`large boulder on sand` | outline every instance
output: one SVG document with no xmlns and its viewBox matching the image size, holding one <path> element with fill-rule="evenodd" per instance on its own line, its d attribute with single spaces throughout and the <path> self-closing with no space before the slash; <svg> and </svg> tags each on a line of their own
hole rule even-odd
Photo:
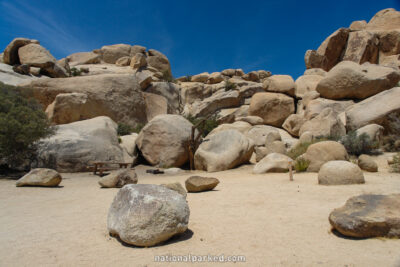
<svg viewBox="0 0 400 267">
<path fill-rule="evenodd" d="M 318 183 L 322 185 L 341 185 L 356 184 L 360 184 L 365 183 L 364 176 L 360 168 L 356 164 L 346 161 L 338 160 L 334 160 L 336 161 L 331 161 L 327 162 L 321 166 L 318 175 Z"/>
<path fill-rule="evenodd" d="M 293 114 L 295 110 L 293 98 L 283 94 L 277 93 L 256 93 L 251 99 L 249 110 L 249 115 L 259 116 L 264 119 L 264 123 L 272 126 L 281 127 L 286 118 Z"/>
<path fill-rule="evenodd" d="M 330 99 L 343 99 L 347 98 L 354 99 L 364 99 L 379 93 L 385 90 L 393 88 L 400 80 L 400 72 L 391 68 L 367 63 L 360 65 L 356 63 L 348 61 L 342 61 L 333 68 L 318 84 L 316 89 L 322 97 Z"/>
<path fill-rule="evenodd" d="M 172 115 L 168 114 L 166 115 L 160 115 L 151 120 L 141 131 L 136 141 L 136 143 L 144 158 L 152 165 L 156 165 L 162 167 L 180 167 L 188 161 L 189 155 L 188 146 L 191 134 L 192 124 L 182 116 L 178 115 Z"/>
<path fill-rule="evenodd" d="M 137 184 L 138 181 L 137 176 L 134 170 L 126 169 L 121 169 L 116 171 L 115 171 L 101 178 L 98 183 L 101 187 L 106 188 L 120 188 L 127 184 Z"/>
<path fill-rule="evenodd" d="M 270 153 L 261 160 L 255 165 L 253 169 L 253 173 L 258 174 L 260 174 L 270 172 L 284 172 L 288 171 L 290 164 L 293 164 L 293 160 L 289 157 L 285 155 L 277 153 Z"/>
<path fill-rule="evenodd" d="M 78 172 L 87 171 L 92 161 L 109 161 L 124 162 L 124 150 L 118 145 L 117 124 L 107 117 L 97 117 L 92 119 L 57 126 L 55 135 L 39 141 L 38 146 L 37 161 L 34 165 L 38 167 L 52 168 L 60 172 Z"/>
<path fill-rule="evenodd" d="M 61 175 L 56 171 L 51 169 L 39 168 L 37 168 L 32 170 L 27 174 L 22 177 L 16 182 L 16 186 L 18 187 L 25 186 L 41 186 L 52 187 L 57 186 L 61 183 L 62 179 Z"/>
<path fill-rule="evenodd" d="M 400 87 L 396 87 L 392 89 L 387 90 L 367 99 L 356 104 L 346 110 L 346 126 L 348 130 L 355 130 L 369 124 L 378 124 L 384 127 L 386 131 L 395 133 L 399 131 L 396 126 L 400 110 Z"/>
<path fill-rule="evenodd" d="M 121 190 L 119 190 L 112 203 L 108 213 L 107 223 L 110 234 L 119 237 L 123 242 L 137 246 L 143 246 L 147 247 L 156 245 L 167 240 L 173 236 L 187 231 L 190 212 L 185 198 L 180 194 L 163 186 L 142 184 L 136 185 L 125 185 Z"/>
<path fill-rule="evenodd" d="M 340 137 L 346 134 L 346 130 L 345 127 L 333 110 L 330 108 L 326 108 L 317 116 L 310 120 L 305 122 L 301 127 L 299 131 L 299 137 L 305 132 L 311 132 L 313 136 L 318 137 L 318 136 L 333 137 Z"/>
<path fill-rule="evenodd" d="M 57 78 L 53 79 L 40 79 L 21 85 L 31 91 L 34 98 L 38 100 L 44 108 L 56 100 L 57 95 L 63 93 L 79 93 L 88 95 L 85 104 L 84 112 L 78 117 L 85 119 L 101 116 L 107 116 L 115 121 L 133 125 L 140 123 L 144 123 L 147 121 L 146 110 L 146 105 L 138 82 L 134 75 L 124 74 L 105 74 L 91 76 L 73 77 L 66 79 Z M 65 106 L 66 109 L 62 109 L 63 113 L 70 107 Z M 77 112 L 71 110 L 71 114 Z M 56 112 L 53 116 L 57 116 Z"/>
<path fill-rule="evenodd" d="M 310 145 L 307 149 L 306 153 L 303 154 L 302 157 L 310 162 L 310 163 L 307 169 L 308 172 L 318 172 L 323 164 L 329 161 L 338 160 L 347 160 L 348 156 L 347 152 L 344 146 L 338 142 L 330 141 L 323 141 Z"/>
<path fill-rule="evenodd" d="M 208 177 L 192 176 L 186 180 L 185 183 L 186 188 L 188 192 L 197 192 L 208 191 L 213 189 L 219 184 L 219 180 L 216 178 Z"/>
<path fill-rule="evenodd" d="M 360 238 L 379 237 L 400 238 L 400 194 L 382 195 L 365 194 L 350 198 L 343 207 L 334 210 L 329 216 L 329 221 L 333 228 L 345 236 Z"/>
<path fill-rule="evenodd" d="M 198 148 L 194 156 L 194 161 L 196 169 L 211 172 L 222 171 L 230 169 L 244 163 L 248 162 L 254 150 L 254 142 L 236 130 L 226 130 L 207 136 L 203 141 Z"/>
</svg>

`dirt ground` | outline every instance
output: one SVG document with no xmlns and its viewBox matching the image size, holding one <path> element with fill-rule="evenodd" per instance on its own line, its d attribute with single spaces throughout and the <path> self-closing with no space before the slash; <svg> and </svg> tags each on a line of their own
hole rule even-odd
<svg viewBox="0 0 400 267">
<path fill-rule="evenodd" d="M 251 174 L 252 166 L 248 165 L 232 170 L 208 174 L 200 172 L 186 173 L 174 176 L 145 174 L 145 166 L 136 167 L 140 183 L 158 184 L 178 181 L 182 183 L 194 173 L 218 178 L 221 182 L 214 191 L 191 194 L 187 197 L 191 213 L 188 232 L 160 246 L 149 248 L 141 248 L 123 245 L 117 239 L 110 237 L 107 231 L 107 215 L 109 207 L 118 189 L 100 189 L 97 183 L 99 178 L 89 173 L 63 174 L 63 180 L 59 188 L 16 188 L 14 180 L 0 179 L 0 266 L 183 266 L 189 263 L 165 263 L 154 262 L 154 256 L 173 255 L 205 255 L 246 256 L 246 263 L 225 263 L 225 266 L 393 266 L 400 263 L 400 240 L 392 239 L 370 239 L 358 240 L 341 237 L 331 232 L 327 216 L 334 208 L 342 206 L 349 197 L 364 193 L 376 193 L 381 194 L 400 193 L 400 174 L 389 173 L 383 155 L 379 159 L 380 173 L 365 173 L 366 185 L 322 186 L 317 184 L 317 173 L 294 174 L 294 182 L 290 182 L 287 174 L 271 174 L 255 175 Z M 209 262 L 195 263 L 194 266 L 209 266 L 213 264 Z"/>
</svg>

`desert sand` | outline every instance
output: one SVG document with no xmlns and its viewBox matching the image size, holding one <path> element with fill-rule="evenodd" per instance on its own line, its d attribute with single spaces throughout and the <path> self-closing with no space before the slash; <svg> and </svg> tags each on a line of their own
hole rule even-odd
<svg viewBox="0 0 400 267">
<path fill-rule="evenodd" d="M 375 193 L 379 194 L 400 193 L 400 174 L 389 173 L 384 158 L 380 157 L 380 173 L 365 173 L 366 185 L 322 186 L 317 184 L 317 173 L 294 174 L 294 182 L 289 182 L 288 173 L 251 175 L 252 166 L 248 165 L 232 170 L 217 173 L 189 172 L 173 176 L 145 174 L 145 166 L 136 167 L 140 183 L 156 184 L 179 181 L 184 184 L 185 179 L 194 174 L 217 177 L 221 182 L 214 191 L 188 194 L 187 200 L 191 211 L 189 229 L 186 233 L 157 247 L 141 248 L 121 244 L 117 239 L 110 237 L 107 231 L 107 215 L 109 207 L 118 189 L 100 189 L 97 183 L 99 177 L 89 173 L 63 174 L 64 179 L 59 188 L 15 188 L 15 181 L 7 179 L 0 180 L 0 266 L 7 266 L 175 266 L 186 266 L 188 263 L 154 263 L 154 255 L 242 255 L 246 257 L 246 263 L 225 263 L 225 266 L 369 266 L 396 266 L 400 261 L 400 239 L 366 239 L 360 240 L 345 238 L 331 232 L 328 215 L 334 208 L 342 206 L 349 197 L 364 193 Z M 196 263 L 196 266 L 209 266 L 213 263 Z"/>
</svg>

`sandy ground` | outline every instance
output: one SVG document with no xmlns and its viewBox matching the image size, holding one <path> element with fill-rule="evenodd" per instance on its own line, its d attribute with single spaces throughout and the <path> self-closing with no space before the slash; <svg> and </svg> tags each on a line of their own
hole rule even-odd
<svg viewBox="0 0 400 267">
<path fill-rule="evenodd" d="M 243 166 L 237 169 L 206 175 L 216 177 L 222 181 L 214 191 L 193 194 L 189 194 L 187 199 L 191 210 L 189 227 L 190 231 L 160 246 L 149 248 L 140 248 L 124 245 L 108 235 L 106 223 L 108 209 L 118 189 L 100 189 L 97 183 L 98 177 L 88 173 L 72 174 L 63 174 L 64 179 L 60 188 L 15 188 L 15 181 L 4 179 L 0 180 L 0 266 L 7 266 L 173 266 L 187 266 L 187 263 L 154 263 L 154 255 L 242 255 L 246 257 L 246 263 L 225 263 L 225 266 L 395 266 L 395 262 L 400 264 L 400 240 L 390 239 L 371 239 L 357 240 L 340 237 L 331 232 L 328 216 L 333 209 L 342 205 L 349 197 L 364 193 L 400 193 L 400 174 L 388 173 L 384 160 L 380 159 L 382 173 L 365 173 L 366 184 L 345 186 L 318 186 L 316 173 L 296 174 L 294 182 L 290 182 L 287 174 L 273 174 L 255 175 L 251 174 L 251 166 Z M 156 184 L 179 181 L 183 183 L 192 173 L 171 176 L 146 174 L 143 166 L 137 168 L 140 183 Z M 210 262 L 194 264 L 198 266 L 211 266 Z"/>
</svg>

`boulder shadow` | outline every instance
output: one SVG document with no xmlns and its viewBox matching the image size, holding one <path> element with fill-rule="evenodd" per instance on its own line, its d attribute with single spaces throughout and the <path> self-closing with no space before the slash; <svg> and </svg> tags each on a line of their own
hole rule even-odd
<svg viewBox="0 0 400 267">
<path fill-rule="evenodd" d="M 217 189 L 213 189 L 211 190 L 202 191 L 196 192 L 186 192 L 189 194 L 203 194 L 207 193 L 211 192 L 209 193 L 213 192 L 217 192 L 221 191 Z"/>
<path fill-rule="evenodd" d="M 143 247 L 130 244 L 126 243 L 125 242 L 121 240 L 119 236 L 115 236 L 110 234 L 110 237 L 112 237 L 116 239 L 120 244 L 126 247 L 134 248 L 138 249 L 142 249 L 154 247 L 160 247 L 173 244 L 176 243 L 188 240 L 192 238 L 194 233 L 193 232 L 192 230 L 188 229 L 183 233 L 179 234 L 178 234 L 163 242 L 159 244 L 149 247 Z"/>
<path fill-rule="evenodd" d="M 64 186 L 62 185 L 52 186 L 48 186 L 32 185 L 23 185 L 25 186 L 20 186 L 17 188 L 43 188 L 58 189 L 64 188 Z"/>
<path fill-rule="evenodd" d="M 362 237 L 352 237 L 344 235 L 335 229 L 331 229 L 331 233 L 340 238 L 342 238 L 348 240 L 359 241 L 368 239 L 370 238 Z"/>
</svg>

